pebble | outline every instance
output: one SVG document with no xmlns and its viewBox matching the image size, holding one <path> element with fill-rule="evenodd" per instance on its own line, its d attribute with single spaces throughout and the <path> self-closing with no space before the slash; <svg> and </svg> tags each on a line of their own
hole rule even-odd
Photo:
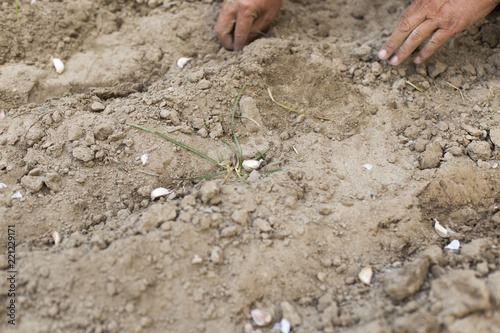
<svg viewBox="0 0 500 333">
<path fill-rule="evenodd" d="M 163 204 L 157 203 L 159 204 L 152 205 L 143 215 L 141 219 L 141 223 L 139 228 L 139 232 L 144 233 L 155 229 L 163 223 L 174 220 L 177 215 L 176 206 L 168 203 Z"/>
<path fill-rule="evenodd" d="M 220 191 L 220 182 L 218 181 L 211 181 L 206 183 L 202 186 L 200 190 L 201 198 L 203 203 L 208 203 L 214 200 L 218 195 Z"/>
<path fill-rule="evenodd" d="M 203 79 L 197 83 L 197 88 L 201 90 L 205 90 L 210 88 L 211 86 L 211 82 L 205 79 Z"/>
<path fill-rule="evenodd" d="M 94 135 L 97 140 L 101 140 L 101 141 L 105 140 L 113 133 L 113 129 L 110 125 L 104 124 L 97 126 L 94 130 Z"/>
<path fill-rule="evenodd" d="M 491 140 L 495 146 L 495 149 L 500 149 L 500 128 L 496 127 L 498 128 L 492 128 L 489 133 Z"/>
<path fill-rule="evenodd" d="M 392 299 L 399 302 L 416 293 L 420 288 L 424 281 L 429 269 L 429 260 L 426 258 L 419 258 L 414 262 L 408 263 L 401 269 L 393 271 L 386 275 L 383 281 L 385 291 L 389 296 Z"/>
<path fill-rule="evenodd" d="M 442 149 L 440 145 L 436 143 L 427 144 L 424 152 L 420 155 L 419 165 L 421 169 L 426 169 L 435 168 L 439 167 L 443 153 Z"/>
<path fill-rule="evenodd" d="M 251 132 L 257 132 L 260 128 L 260 126 L 254 123 L 262 124 L 262 121 L 259 109 L 258 109 L 256 100 L 253 97 L 245 96 L 240 99 L 239 105 L 241 110 L 241 114 L 246 117 L 250 118 L 256 122 L 250 121 L 252 120 L 243 119 L 246 128 Z"/>
<path fill-rule="evenodd" d="M 38 192 L 42 189 L 43 185 L 43 179 L 40 177 L 29 176 L 25 176 L 21 179 L 21 183 L 23 187 L 29 190 L 34 193 Z"/>
<path fill-rule="evenodd" d="M 83 129 L 79 126 L 73 126 L 68 129 L 68 140 L 73 141 L 78 140 L 83 137 L 84 134 Z"/>
<path fill-rule="evenodd" d="M 195 255 L 192 260 L 191 263 L 194 265 L 198 265 L 202 263 L 203 261 L 203 260 L 199 255 Z"/>
<path fill-rule="evenodd" d="M 320 282 L 323 283 L 326 281 L 327 275 L 325 272 L 319 272 L 318 274 L 317 272 L 317 277 Z"/>
<path fill-rule="evenodd" d="M 91 104 L 91 110 L 94 112 L 99 112 L 104 110 L 105 108 L 105 106 L 101 103 L 99 102 L 95 102 Z"/>
<path fill-rule="evenodd" d="M 262 232 L 268 232 L 273 230 L 268 221 L 265 220 L 260 218 L 258 218 L 253 221 L 253 227 L 261 231 Z"/>
<path fill-rule="evenodd" d="M 471 159 L 475 161 L 480 160 L 486 160 L 490 159 L 491 153 L 491 149 L 489 143 L 484 141 L 472 141 L 467 147 L 466 149 L 468 154 Z"/>
<path fill-rule="evenodd" d="M 94 153 L 90 148 L 84 147 L 77 147 L 73 149 L 72 154 L 75 158 L 84 162 L 88 162 L 94 159 Z"/>
<path fill-rule="evenodd" d="M 214 264 L 218 264 L 222 262 L 223 253 L 221 248 L 216 246 L 211 251 L 210 257 L 210 261 L 214 263 Z"/>
<path fill-rule="evenodd" d="M 223 229 L 222 229 L 221 233 L 221 237 L 226 238 L 232 237 L 233 236 L 237 234 L 238 230 L 239 229 L 235 226 L 230 226 Z"/>
<path fill-rule="evenodd" d="M 283 318 L 286 318 L 290 323 L 291 327 L 294 327 L 299 325 L 303 322 L 302 321 L 300 316 L 291 303 L 285 301 L 281 303 L 281 309 L 283 314 Z"/>
<path fill-rule="evenodd" d="M 239 210 L 235 210 L 231 215 L 231 217 L 233 220 L 235 222 L 242 225 L 246 225 L 249 215 L 248 211 L 245 209 L 237 209 Z"/>
</svg>

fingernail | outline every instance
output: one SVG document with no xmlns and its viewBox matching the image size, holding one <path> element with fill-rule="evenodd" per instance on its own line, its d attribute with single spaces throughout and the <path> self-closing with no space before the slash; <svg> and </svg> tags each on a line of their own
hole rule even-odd
<svg viewBox="0 0 500 333">
<path fill-rule="evenodd" d="M 420 56 L 416 56 L 414 59 L 414 61 L 416 64 L 420 64 L 422 61 Z"/>
<path fill-rule="evenodd" d="M 381 49 L 378 54 L 378 57 L 383 60 L 385 60 L 385 59 L 387 56 L 387 51 L 385 49 Z"/>
<path fill-rule="evenodd" d="M 399 60 L 397 56 L 395 56 L 391 58 L 390 63 L 393 65 L 397 65 Z"/>
</svg>

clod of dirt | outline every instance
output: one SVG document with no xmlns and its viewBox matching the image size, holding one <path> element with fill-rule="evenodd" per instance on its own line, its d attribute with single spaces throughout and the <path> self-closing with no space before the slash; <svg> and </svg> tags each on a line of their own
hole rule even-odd
<svg viewBox="0 0 500 333">
<path fill-rule="evenodd" d="M 439 167 L 443 153 L 442 149 L 440 145 L 436 143 L 430 143 L 426 145 L 425 151 L 421 154 L 420 161 L 420 168 L 422 169 L 426 169 L 435 168 Z"/>
<path fill-rule="evenodd" d="M 414 262 L 406 264 L 402 269 L 389 273 L 384 279 L 384 291 L 395 301 L 401 301 L 417 292 L 423 283 L 428 272 L 430 264 L 428 258 L 419 258 Z"/>
<path fill-rule="evenodd" d="M 490 146 L 487 142 L 483 141 L 472 141 L 467 147 L 467 152 L 470 157 L 475 161 L 480 160 L 488 160 L 491 156 L 491 150 Z"/>
<path fill-rule="evenodd" d="M 451 315 L 455 317 L 460 318 L 468 314 L 478 311 L 491 309 L 489 290 L 485 282 L 477 278 L 474 271 L 470 270 L 453 270 L 431 282 L 431 292 L 430 296 L 434 303 L 441 307 L 440 315 Z"/>
</svg>

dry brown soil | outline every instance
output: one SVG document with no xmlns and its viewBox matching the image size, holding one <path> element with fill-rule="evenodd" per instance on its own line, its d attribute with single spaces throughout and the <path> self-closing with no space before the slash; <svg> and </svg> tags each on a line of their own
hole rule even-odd
<svg viewBox="0 0 500 333">
<path fill-rule="evenodd" d="M 273 332 L 273 325 L 285 317 L 296 332 L 500 332 L 500 95 L 500 15 L 495 13 L 455 37 L 421 67 L 408 61 L 396 68 L 378 60 L 375 53 L 394 28 L 408 1 L 396 0 L 287 0 L 267 34 L 238 53 L 222 50 L 212 29 L 220 7 L 219 1 L 157 1 L 39 0 L 32 6 L 22 0 L 15 22 L 15 1 L 0 1 L 0 108 L 9 111 L 0 124 L 0 184 L 0 246 L 0 332 Z M 221 171 L 208 161 L 153 134 L 128 126 L 128 122 L 152 128 L 218 159 L 234 160 L 234 152 L 220 140 L 232 141 L 231 113 L 237 94 L 248 82 L 236 111 L 235 128 L 245 159 L 269 148 L 262 169 L 249 175 L 246 184 L 233 172 L 224 184 L 224 176 L 196 181 L 177 180 Z M 8 224 L 15 230 L 15 298 L 9 295 Z M 255 326 L 249 313 L 256 307 L 272 314 L 272 322 L 266 327 Z M 357 275 L 367 264 L 372 266 L 375 274 L 370 285 L 362 284 Z M 311 114 L 302 116 L 273 104 L 266 90 L 270 88 L 277 101 Z M 434 232 L 434 218 L 455 232 L 444 240 Z M 152 188 L 165 187 L 174 193 L 155 201 L 149 199 Z M 16 306 L 16 326 L 8 324 L 7 308 L 13 298 Z M 67 69 L 58 76 L 48 58 L 61 58 Z M 180 56 L 192 58 L 182 70 L 175 64 Z M 460 250 L 443 249 L 454 239 L 460 240 Z M 51 232 L 60 232 L 63 241 L 55 246 Z M 405 82 L 409 81 L 423 90 L 428 98 Z M 262 172 L 280 167 L 281 171 L 270 174 Z M 23 198 L 11 198 L 18 191 Z"/>
</svg>

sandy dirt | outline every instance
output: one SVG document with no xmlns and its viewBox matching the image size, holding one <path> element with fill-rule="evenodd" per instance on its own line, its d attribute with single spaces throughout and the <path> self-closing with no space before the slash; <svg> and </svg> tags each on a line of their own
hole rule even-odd
<svg viewBox="0 0 500 333">
<path fill-rule="evenodd" d="M 287 0 L 267 34 L 237 54 L 222 49 L 212 29 L 220 7 L 220 1 L 171 1 L 39 0 L 32 6 L 22 0 L 16 22 L 14 1 L 0 1 L 0 109 L 9 111 L 0 123 L 0 295 L 1 332 L 280 332 L 272 327 L 286 318 L 293 332 L 500 332 L 500 83 L 500 14 L 494 13 L 447 43 L 424 65 L 416 66 L 409 61 L 396 68 L 377 60 L 376 53 L 395 26 L 408 1 L 395 0 Z M 230 116 L 239 90 L 247 83 L 236 109 L 234 128 L 246 160 L 267 149 L 262 167 L 241 180 L 234 174 L 196 181 L 177 180 L 222 171 L 208 161 L 153 134 L 125 124 L 132 123 L 157 130 L 218 160 L 234 160 L 235 154 L 222 140 L 233 142 Z M 257 327 L 250 314 L 256 307 L 272 317 L 268 326 Z M 267 94 L 268 87 L 277 101 L 310 114 L 306 117 L 275 105 Z M 362 283 L 357 275 L 368 264 L 375 272 L 369 285 Z M 443 239 L 434 230 L 435 218 L 454 233 Z M 64 61 L 65 73 L 58 75 L 49 60 L 51 55 Z M 152 202 L 150 192 L 160 186 L 173 192 Z M 8 234 L 15 243 L 15 263 L 8 254 Z M 458 250 L 444 249 L 453 239 L 461 242 Z M 192 58 L 182 69 L 175 64 L 180 57 Z M 60 234 L 63 241 L 55 246 L 51 232 Z M 8 323 L 13 312 L 16 326 Z M 15 312 L 7 308 L 14 299 Z M 418 86 L 426 96 L 405 82 Z"/>
</svg>

